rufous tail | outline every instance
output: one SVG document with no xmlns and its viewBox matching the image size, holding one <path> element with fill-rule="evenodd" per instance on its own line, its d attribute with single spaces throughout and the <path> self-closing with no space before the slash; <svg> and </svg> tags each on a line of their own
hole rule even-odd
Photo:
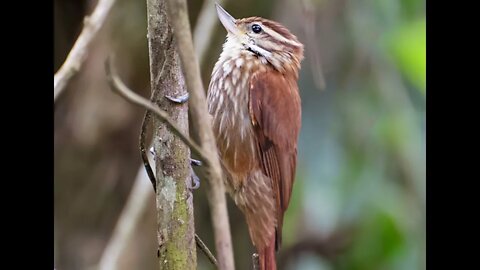
<svg viewBox="0 0 480 270">
<path fill-rule="evenodd" d="M 269 242 L 268 246 L 260 250 L 258 250 L 259 256 L 259 270 L 277 270 L 276 263 L 275 240 L 275 234 L 274 234 Z"/>
</svg>

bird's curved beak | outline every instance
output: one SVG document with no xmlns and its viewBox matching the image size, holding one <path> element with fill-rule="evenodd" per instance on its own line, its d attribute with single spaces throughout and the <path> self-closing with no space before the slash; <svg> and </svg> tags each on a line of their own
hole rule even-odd
<svg viewBox="0 0 480 270">
<path fill-rule="evenodd" d="M 236 25 L 236 19 L 234 18 L 217 3 L 215 3 L 217 14 L 222 24 L 228 32 L 232 34 L 237 35 L 239 34 L 239 31 Z"/>
</svg>

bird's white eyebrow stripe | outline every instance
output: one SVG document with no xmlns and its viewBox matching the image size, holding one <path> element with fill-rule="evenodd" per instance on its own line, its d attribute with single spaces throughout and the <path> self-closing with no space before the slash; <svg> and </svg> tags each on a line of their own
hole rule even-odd
<svg viewBox="0 0 480 270">
<path fill-rule="evenodd" d="M 261 25 L 264 32 L 269 35 L 275 39 L 287 44 L 297 47 L 300 47 L 301 45 L 301 44 L 292 40 L 286 38 L 282 35 L 272 29 L 271 28 L 260 23 L 257 23 Z"/>
</svg>

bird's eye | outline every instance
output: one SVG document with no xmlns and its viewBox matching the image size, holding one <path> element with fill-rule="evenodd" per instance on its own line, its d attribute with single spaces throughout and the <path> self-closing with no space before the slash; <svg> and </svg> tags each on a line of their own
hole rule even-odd
<svg viewBox="0 0 480 270">
<path fill-rule="evenodd" d="M 260 33 L 262 30 L 261 26 L 257 24 L 253 24 L 252 27 L 252 31 L 255 33 Z"/>
</svg>

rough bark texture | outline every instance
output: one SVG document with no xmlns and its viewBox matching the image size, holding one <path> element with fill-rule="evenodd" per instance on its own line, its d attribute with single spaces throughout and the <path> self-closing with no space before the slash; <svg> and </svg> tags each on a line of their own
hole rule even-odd
<svg viewBox="0 0 480 270">
<path fill-rule="evenodd" d="M 154 125 L 155 134 L 154 140 L 157 186 L 156 200 L 158 228 L 157 232 L 159 247 L 159 261 L 160 269 L 196 269 L 196 250 L 194 234 L 193 205 L 193 197 L 188 188 L 190 184 L 190 151 L 180 139 L 172 134 L 166 126 L 156 119 Z M 163 97 L 167 95 L 178 96 L 186 93 L 184 78 L 180 68 L 178 56 L 175 49 L 175 41 L 165 8 L 165 3 L 161 0 L 147 0 L 148 32 L 151 84 L 152 93 L 159 91 L 157 98 L 154 102 L 159 105 L 161 109 L 165 110 L 178 125 L 184 133 L 188 134 L 188 104 L 181 105 L 172 103 Z"/>
<path fill-rule="evenodd" d="M 188 16 L 186 0 L 166 0 L 168 4 L 168 11 L 171 18 L 175 31 L 175 36 L 178 41 L 178 47 L 182 64 L 183 70 L 190 96 L 191 114 L 194 119 L 192 123 L 193 130 L 197 133 L 201 145 L 205 153 L 209 158 L 208 177 L 210 185 L 207 190 L 215 239 L 215 244 L 217 253 L 218 267 L 221 270 L 235 270 L 229 220 L 225 195 L 225 191 L 217 148 L 211 124 L 211 119 L 208 113 L 205 93 L 201 79 L 199 65 L 194 50 Z"/>
</svg>

